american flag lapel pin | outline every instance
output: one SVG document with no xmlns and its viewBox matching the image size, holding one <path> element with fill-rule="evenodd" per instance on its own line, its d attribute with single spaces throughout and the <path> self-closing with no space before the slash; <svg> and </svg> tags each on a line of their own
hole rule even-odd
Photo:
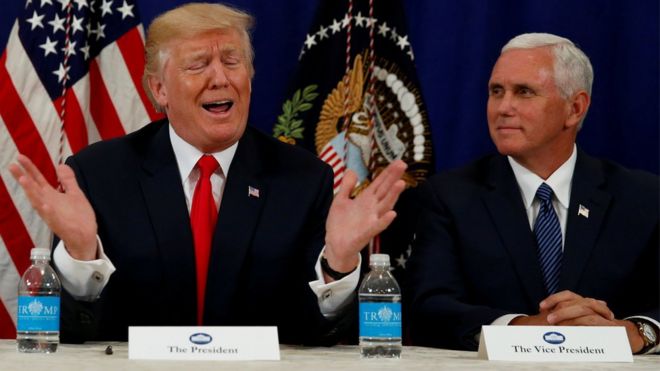
<svg viewBox="0 0 660 371">
<path fill-rule="evenodd" d="M 589 216 L 589 209 L 587 208 L 581 204 L 579 204 L 578 213 L 579 216 L 583 216 L 584 218 L 588 218 Z"/>
<path fill-rule="evenodd" d="M 248 197 L 260 198 L 260 193 L 259 189 L 251 186 L 248 186 Z"/>
</svg>

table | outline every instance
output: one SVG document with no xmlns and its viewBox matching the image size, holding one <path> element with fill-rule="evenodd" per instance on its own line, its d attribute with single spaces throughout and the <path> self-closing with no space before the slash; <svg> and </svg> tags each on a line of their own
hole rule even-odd
<svg viewBox="0 0 660 371">
<path fill-rule="evenodd" d="M 241 370 L 307 370 L 320 371 L 325 370 L 358 371 L 375 370 L 502 370 L 508 371 L 527 370 L 541 371 L 550 370 L 660 370 L 660 355 L 634 356 L 634 363 L 531 363 L 497 362 L 477 359 L 477 352 L 458 351 L 420 347 L 404 347 L 402 359 L 395 360 L 383 359 L 360 359 L 358 346 L 308 347 L 281 345 L 281 361 L 224 361 L 148 361 L 128 360 L 128 343 L 109 342 L 78 345 L 60 344 L 56 354 L 26 354 L 17 352 L 14 340 L 0 340 L 0 370 L 7 371 L 19 370 L 24 371 L 32 370 L 49 371 L 65 370 L 69 371 L 102 370 Z M 106 345 L 113 345 L 113 355 L 105 355 Z"/>
</svg>

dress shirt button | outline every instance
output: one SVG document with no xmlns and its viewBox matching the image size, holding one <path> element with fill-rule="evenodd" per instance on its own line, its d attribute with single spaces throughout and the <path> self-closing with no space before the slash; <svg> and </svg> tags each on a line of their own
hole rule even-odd
<svg viewBox="0 0 660 371">
<path fill-rule="evenodd" d="M 102 281 L 104 277 L 101 273 L 97 272 L 94 272 L 92 276 L 92 277 L 95 281 L 100 282 Z"/>
<path fill-rule="evenodd" d="M 332 290 L 329 290 L 325 291 L 322 295 L 322 299 L 324 300 L 329 299 L 332 295 Z"/>
</svg>

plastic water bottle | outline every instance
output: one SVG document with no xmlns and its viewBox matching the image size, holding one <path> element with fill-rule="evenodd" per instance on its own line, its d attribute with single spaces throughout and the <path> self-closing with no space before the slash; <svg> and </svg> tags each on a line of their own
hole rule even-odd
<svg viewBox="0 0 660 371">
<path fill-rule="evenodd" d="M 24 273 L 18 287 L 17 343 L 18 351 L 32 353 L 50 353 L 55 352 L 59 343 L 60 307 L 60 301 L 61 283 L 53 268 L 49 265 L 50 257 L 50 250 L 46 248 L 32 248 L 31 253 L 32 264 Z"/>
<path fill-rule="evenodd" d="M 390 265 L 389 256 L 385 254 L 371 254 L 370 259 L 370 266 L 371 270 L 364 279 L 359 290 L 359 345 L 362 358 L 400 358 L 402 349 L 402 329 L 401 296 L 399 285 L 389 271 Z"/>
</svg>

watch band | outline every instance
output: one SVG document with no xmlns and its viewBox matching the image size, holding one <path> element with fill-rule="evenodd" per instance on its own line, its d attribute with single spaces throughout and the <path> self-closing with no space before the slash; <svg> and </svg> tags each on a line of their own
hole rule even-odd
<svg viewBox="0 0 660 371">
<path fill-rule="evenodd" d="M 347 272 L 339 272 L 334 270 L 330 267 L 328 262 L 326 258 L 323 256 L 321 256 L 320 262 L 322 270 L 329 276 L 335 280 L 339 280 L 347 276 L 353 272 L 357 267 L 353 268 L 351 271 Z"/>
</svg>

